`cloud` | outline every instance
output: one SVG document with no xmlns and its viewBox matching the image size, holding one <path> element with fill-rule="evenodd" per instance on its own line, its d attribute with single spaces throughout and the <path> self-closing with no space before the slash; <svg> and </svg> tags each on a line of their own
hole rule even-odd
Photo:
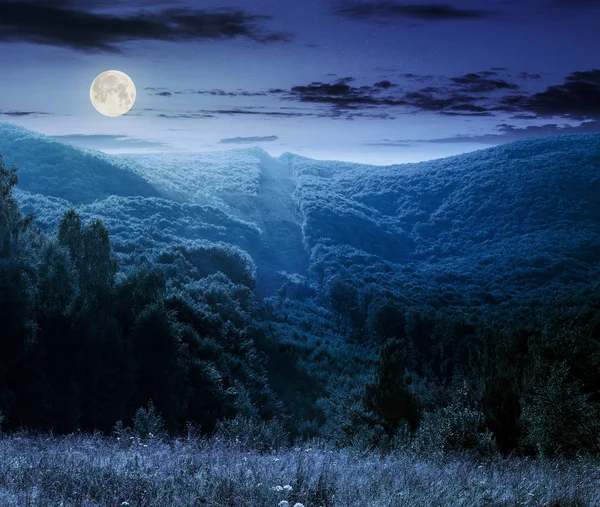
<svg viewBox="0 0 600 507">
<path fill-rule="evenodd" d="M 448 94 L 445 90 L 433 87 L 427 87 L 418 91 L 412 92 L 408 92 L 405 96 L 407 104 L 423 112 L 433 112 L 450 116 L 492 116 L 493 114 L 488 107 L 474 104 L 481 98 L 476 96 L 462 93 L 452 93 Z"/>
<path fill-rule="evenodd" d="M 461 9 L 449 4 L 408 4 L 389 1 L 361 2 L 344 0 L 335 10 L 336 14 L 353 19 L 379 22 L 384 23 L 399 19 L 404 19 L 424 21 L 475 20 L 490 17 L 494 12 L 477 9 Z"/>
<path fill-rule="evenodd" d="M 497 125 L 498 133 L 491 133 L 471 135 L 460 135 L 449 137 L 424 140 L 415 140 L 405 139 L 395 140 L 385 139 L 380 142 L 370 143 L 364 145 L 377 146 L 402 147 L 411 147 L 417 144 L 474 144 L 497 145 L 527 138 L 546 137 L 556 135 L 567 134 L 595 133 L 600 132 L 600 121 L 592 120 L 580 124 L 575 126 L 569 125 L 561 125 L 553 123 L 549 124 L 528 126 L 522 127 L 509 124 L 503 124 Z"/>
<path fill-rule="evenodd" d="M 199 95 L 229 97 L 270 97 L 286 102 L 295 102 L 305 107 L 293 109 L 282 107 L 270 111 L 264 107 L 240 107 L 161 114 L 162 117 L 201 118 L 220 116 L 251 115 L 269 117 L 311 117 L 353 120 L 359 118 L 393 119 L 397 114 L 432 113 L 448 116 L 492 117 L 501 115 L 515 119 L 536 119 L 554 117 L 572 118 L 580 121 L 600 118 L 600 69 L 573 72 L 568 75 L 562 84 L 548 86 L 545 90 L 533 93 L 522 90 L 519 85 L 502 78 L 499 73 L 507 70 L 503 68 L 492 68 L 487 70 L 450 77 L 438 77 L 435 86 L 410 83 L 401 86 L 386 78 L 370 84 L 361 85 L 355 77 L 347 76 L 329 82 L 315 81 L 286 89 L 274 88 L 256 91 L 214 89 L 210 90 L 196 89 L 174 91 L 163 88 L 147 88 L 152 92 L 159 95 L 191 93 Z M 404 78 L 419 83 L 432 77 L 405 73 Z M 539 74 L 520 72 L 516 77 L 535 81 L 541 78 Z"/>
<path fill-rule="evenodd" d="M 130 137 L 125 135 L 97 134 L 69 134 L 67 135 L 61 135 L 53 136 L 55 139 L 82 147 L 96 149 L 125 149 L 154 148 L 164 148 L 170 146 L 161 142 Z"/>
<path fill-rule="evenodd" d="M 299 100 L 300 102 L 319 103 L 332 105 L 338 108 L 355 108 L 361 106 L 394 106 L 407 104 L 404 100 L 388 96 L 381 96 L 380 94 L 385 87 L 380 86 L 381 82 L 372 87 L 368 86 L 357 87 L 347 84 L 355 79 L 353 78 L 343 78 L 333 83 L 313 82 L 308 85 L 293 86 L 285 98 L 288 100 Z"/>
<path fill-rule="evenodd" d="M 39 115 L 49 115 L 53 113 L 35 111 L 28 111 L 18 110 L 4 111 L 0 110 L 0 115 L 14 117 L 36 116 Z"/>
<path fill-rule="evenodd" d="M 157 40 L 177 42 L 193 41 L 205 39 L 230 39 L 241 37 L 264 43 L 288 40 L 289 36 L 282 33 L 270 33 L 262 30 L 258 24 L 270 19 L 269 16 L 249 14 L 242 10 L 219 10 L 212 12 L 202 10 L 178 8 L 169 8 L 154 12 L 144 11 L 119 15 L 113 13 L 92 11 L 88 4 L 84 8 L 72 2 L 44 1 L 29 2 L 21 0 L 0 0 L 0 42 L 24 42 L 65 47 L 86 52 L 120 52 L 120 45 L 125 42 L 137 40 Z"/>
<path fill-rule="evenodd" d="M 532 113 L 539 117 L 550 117 L 557 116 L 583 120 L 584 119 L 600 118 L 600 69 L 592 69 L 587 71 L 577 71 L 568 75 L 562 84 L 549 86 L 545 91 L 527 95 L 515 95 L 505 97 L 501 102 L 502 106 L 506 111 L 518 113 Z"/>
<path fill-rule="evenodd" d="M 219 141 L 220 144 L 240 144 L 253 143 L 268 142 L 272 142 L 278 140 L 278 136 L 273 135 L 269 136 L 257 137 L 259 136 L 251 137 L 244 137 L 226 138 Z"/>
<path fill-rule="evenodd" d="M 523 79 L 529 79 L 536 80 L 542 78 L 542 74 L 537 73 L 521 72 L 517 74 L 517 77 Z"/>
<path fill-rule="evenodd" d="M 179 92 L 183 94 L 188 93 L 202 95 L 218 96 L 235 97 L 246 97 L 267 96 L 270 94 L 266 92 L 253 92 L 241 90 L 231 91 L 226 91 L 218 89 L 214 89 L 212 90 L 190 90 Z M 277 89 L 272 92 L 277 92 Z"/>
<path fill-rule="evenodd" d="M 403 140 L 396 141 L 388 139 L 384 139 L 379 142 L 370 142 L 362 143 L 366 146 L 383 147 L 410 147 L 414 146 L 414 141 L 401 141 Z"/>
<path fill-rule="evenodd" d="M 462 76 L 451 78 L 451 80 L 454 84 L 459 85 L 461 89 L 469 93 L 485 93 L 500 90 L 515 90 L 519 89 L 519 86 L 501 79 L 492 79 L 489 77 L 498 74 L 494 71 L 482 71 L 484 72 L 466 74 Z"/>
</svg>

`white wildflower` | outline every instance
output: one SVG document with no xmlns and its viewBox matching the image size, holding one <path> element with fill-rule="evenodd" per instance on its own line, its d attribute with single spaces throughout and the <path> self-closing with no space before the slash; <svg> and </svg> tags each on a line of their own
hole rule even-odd
<svg viewBox="0 0 600 507">
<path fill-rule="evenodd" d="M 283 487 L 278 485 L 274 487 L 273 486 L 272 490 L 277 492 L 281 492 L 283 491 Z"/>
<path fill-rule="evenodd" d="M 292 487 L 291 485 L 287 485 L 283 486 L 283 489 L 288 492 L 291 492 L 293 488 Z"/>
<path fill-rule="evenodd" d="M 274 458 L 274 461 L 277 462 L 279 461 L 279 458 Z"/>
<path fill-rule="evenodd" d="M 294 504 L 294 506 L 292 507 L 304 507 L 304 505 L 303 504 L 298 502 L 299 503 Z"/>
<path fill-rule="evenodd" d="M 126 501 L 124 501 L 119 505 L 122 507 L 126 507 L 130 505 L 130 503 Z"/>
<path fill-rule="evenodd" d="M 289 502 L 288 502 L 284 500 L 282 501 L 278 504 L 278 507 L 290 507 L 290 506 Z"/>
</svg>

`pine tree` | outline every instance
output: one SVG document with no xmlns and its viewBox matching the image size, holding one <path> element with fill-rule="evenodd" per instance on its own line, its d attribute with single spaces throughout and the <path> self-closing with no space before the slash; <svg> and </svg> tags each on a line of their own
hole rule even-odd
<svg viewBox="0 0 600 507">
<path fill-rule="evenodd" d="M 364 402 L 366 408 L 376 414 L 382 421 L 382 425 L 389 435 L 393 435 L 397 429 L 401 421 L 405 420 L 413 431 L 418 427 L 420 416 L 420 410 L 417 402 L 410 390 L 406 378 L 405 364 L 406 360 L 406 347 L 402 340 L 390 339 L 382 349 L 378 363 L 374 383 L 367 386 Z"/>
</svg>

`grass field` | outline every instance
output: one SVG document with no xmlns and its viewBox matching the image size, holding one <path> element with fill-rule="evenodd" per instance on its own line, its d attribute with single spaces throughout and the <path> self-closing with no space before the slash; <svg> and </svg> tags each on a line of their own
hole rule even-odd
<svg viewBox="0 0 600 507">
<path fill-rule="evenodd" d="M 402 451 L 384 454 L 328 449 L 318 444 L 265 453 L 242 449 L 234 443 L 210 439 L 183 439 L 166 442 L 131 438 L 120 439 L 97 436 L 72 435 L 63 437 L 17 434 L 0 438 L 0 506 L 232 506 L 293 506 L 299 502 L 303 507 L 334 506 L 378 506 L 503 505 L 589 506 L 600 505 L 600 465 L 592 462 L 538 462 L 513 458 L 478 463 L 465 457 L 421 456 Z"/>
</svg>

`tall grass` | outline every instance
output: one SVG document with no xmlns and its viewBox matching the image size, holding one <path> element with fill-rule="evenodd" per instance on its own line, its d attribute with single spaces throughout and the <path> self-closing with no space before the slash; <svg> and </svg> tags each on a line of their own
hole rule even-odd
<svg viewBox="0 0 600 507">
<path fill-rule="evenodd" d="M 0 506 L 215 506 L 277 506 L 284 500 L 290 504 L 301 503 L 304 507 L 333 506 L 378 506 L 503 505 L 589 506 L 600 505 L 600 466 L 589 461 L 569 462 L 536 462 L 531 460 L 501 459 L 478 463 L 465 457 L 421 456 L 402 451 L 386 454 L 330 449 L 320 444 L 264 453 L 242 448 L 237 444 L 216 439 L 142 440 L 134 437 L 123 439 L 77 435 L 57 437 L 17 434 L 0 438 Z"/>
</svg>

